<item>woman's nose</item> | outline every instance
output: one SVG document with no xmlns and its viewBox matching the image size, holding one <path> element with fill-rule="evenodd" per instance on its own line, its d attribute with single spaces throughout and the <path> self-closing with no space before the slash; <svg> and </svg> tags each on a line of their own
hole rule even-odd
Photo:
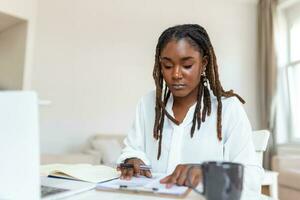
<svg viewBox="0 0 300 200">
<path fill-rule="evenodd" d="M 181 79 L 182 77 L 182 73 L 180 67 L 176 66 L 176 68 L 175 66 L 172 74 L 173 79 Z"/>
</svg>

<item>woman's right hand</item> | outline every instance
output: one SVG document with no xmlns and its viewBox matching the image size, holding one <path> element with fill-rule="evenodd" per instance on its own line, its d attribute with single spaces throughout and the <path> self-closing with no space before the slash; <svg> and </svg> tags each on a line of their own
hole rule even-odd
<svg viewBox="0 0 300 200">
<path fill-rule="evenodd" d="M 135 158 L 128 158 L 130 159 L 126 159 L 125 164 L 132 164 L 133 166 L 133 168 L 122 168 L 118 167 L 117 170 L 122 172 L 121 173 L 120 179 L 123 179 L 130 180 L 132 176 L 134 176 L 138 177 L 140 175 L 144 176 L 149 178 L 153 176 L 152 175 L 150 170 L 142 170 L 140 169 L 140 165 L 144 165 L 144 163 L 141 159 Z"/>
</svg>

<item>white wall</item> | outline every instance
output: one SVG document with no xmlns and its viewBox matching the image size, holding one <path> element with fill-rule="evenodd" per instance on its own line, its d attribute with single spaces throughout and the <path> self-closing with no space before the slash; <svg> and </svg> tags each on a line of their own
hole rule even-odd
<svg viewBox="0 0 300 200">
<path fill-rule="evenodd" d="M 35 16 L 36 12 L 36 8 L 37 4 L 35 3 L 38 1 L 34 0 L 1 0 L 0 3 L 0 10 L 8 14 L 28 20 L 32 20 Z"/>
<path fill-rule="evenodd" d="M 27 26 L 27 22 L 21 22 L 6 29 L 0 33 L 0 89 L 7 89 L 11 90 L 22 89 L 23 85 L 23 78 L 25 55 Z"/>
<path fill-rule="evenodd" d="M 54 153 L 78 151 L 80 146 L 84 143 L 87 137 L 96 133 L 120 133 L 125 134 L 131 125 L 137 101 L 143 95 L 154 88 L 152 77 L 152 70 L 154 62 L 154 52 L 158 37 L 163 30 L 172 25 L 186 23 L 197 23 L 206 27 L 214 46 L 219 63 L 222 82 L 225 89 L 233 89 L 244 97 L 247 102 L 245 107 L 254 128 L 259 128 L 260 114 L 258 108 L 258 85 L 256 47 L 256 1 L 236 0 L 214 0 L 210 1 L 200 0 L 164 0 L 131 0 L 127 1 L 117 0 L 92 0 L 88 1 L 80 0 L 45 0 L 39 1 L 38 12 L 35 67 L 32 76 L 32 87 L 38 90 L 41 98 L 51 100 L 52 104 L 47 107 L 43 107 L 41 111 L 42 122 L 41 127 L 41 144 L 43 152 Z"/>
<path fill-rule="evenodd" d="M 31 72 L 33 65 L 33 50 L 34 46 L 35 30 L 36 10 L 37 4 L 37 0 L 1 0 L 0 3 L 0 12 L 2 12 L 22 19 L 26 21 L 27 23 L 27 27 L 25 51 L 24 60 L 22 86 L 23 89 L 31 89 Z"/>
</svg>

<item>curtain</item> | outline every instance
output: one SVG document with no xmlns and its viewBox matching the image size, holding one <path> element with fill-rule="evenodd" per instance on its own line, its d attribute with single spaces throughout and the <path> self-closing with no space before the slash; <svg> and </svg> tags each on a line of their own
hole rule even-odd
<svg viewBox="0 0 300 200">
<path fill-rule="evenodd" d="M 277 77 L 277 63 L 275 39 L 276 23 L 276 14 L 277 0 L 260 0 L 258 6 L 258 53 L 259 81 L 260 98 L 261 122 L 261 128 L 270 130 L 271 134 L 269 140 L 268 147 L 264 155 L 264 168 L 270 169 L 271 165 L 271 158 L 276 152 L 276 133 L 275 129 L 276 106 Z"/>
</svg>

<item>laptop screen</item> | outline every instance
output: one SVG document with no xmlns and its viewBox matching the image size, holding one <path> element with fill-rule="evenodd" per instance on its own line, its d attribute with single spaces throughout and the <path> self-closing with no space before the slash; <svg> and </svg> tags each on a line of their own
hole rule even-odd
<svg viewBox="0 0 300 200">
<path fill-rule="evenodd" d="M 0 93 L 0 156 L 1 160 L 0 175 L 0 199 L 40 199 L 39 172 L 39 131 L 38 108 L 38 102 L 36 93 L 29 91 L 5 91 Z"/>
</svg>

